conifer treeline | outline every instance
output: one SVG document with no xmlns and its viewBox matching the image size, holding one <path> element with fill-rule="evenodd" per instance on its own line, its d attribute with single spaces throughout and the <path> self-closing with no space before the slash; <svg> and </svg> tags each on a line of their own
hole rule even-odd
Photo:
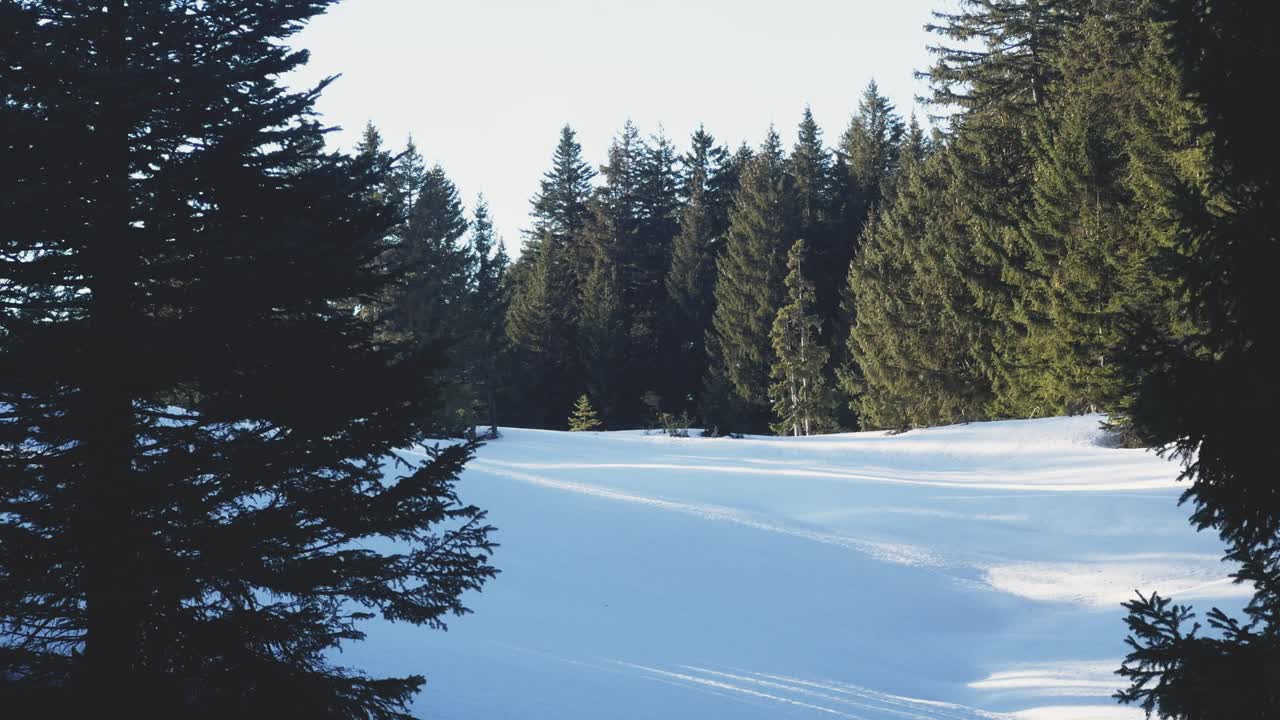
<svg viewBox="0 0 1280 720">
<path fill-rule="evenodd" d="M 913 118 L 910 131 L 873 82 L 835 150 L 826 146 L 810 111 L 804 110 L 797 143 L 789 152 L 772 127 L 759 148 L 728 149 L 700 126 L 683 154 L 662 134 L 647 138 L 629 121 L 614 140 L 598 173 L 586 162 L 573 130 L 565 126 L 532 206 L 532 227 L 514 264 L 489 243 L 463 240 L 468 225 L 453 186 L 438 166 L 428 171 L 413 144 L 394 158 L 371 124 L 358 150 L 399 166 L 385 193 L 390 202 L 404 203 L 407 222 L 395 230 L 387 262 L 403 279 L 385 302 L 405 333 L 450 347 L 450 412 L 434 419 L 442 430 L 458 430 L 494 415 L 504 424 L 562 428 L 575 399 L 586 393 L 608 427 L 635 427 L 651 422 L 655 412 L 686 413 L 721 431 L 766 431 L 773 424 L 815 432 L 854 426 L 855 418 L 843 410 L 837 377 L 846 341 L 851 313 L 846 275 L 859 232 L 892 186 L 905 142 L 920 145 L 906 155 L 919 155 L 924 141 Z M 780 394 L 782 387 L 806 387 L 802 422 L 784 420 L 798 412 Z M 483 318 L 483 342 L 468 341 Z M 500 281 L 500 295 L 476 292 Z M 504 342 L 495 342 L 493 328 L 501 327 Z M 487 374 L 473 369 L 483 360 Z"/>
<path fill-rule="evenodd" d="M 914 115 L 906 122 L 872 82 L 842 135 L 830 146 L 806 107 L 790 149 L 772 127 L 758 146 L 729 150 L 700 126 L 682 155 L 664 134 L 646 137 L 630 122 L 617 134 L 599 171 L 589 165 L 571 127 L 565 126 L 532 206 L 532 225 L 510 270 L 483 249 L 487 287 L 501 279 L 501 292 L 461 297 L 482 283 L 463 276 L 481 271 L 477 245 L 460 241 L 466 226 L 455 192 L 438 167 L 426 172 L 412 147 L 399 164 L 413 211 L 404 233 L 405 268 L 413 266 L 411 245 L 426 243 L 444 293 L 428 293 L 441 308 L 413 307 L 414 290 L 405 288 L 405 328 L 427 342 L 454 337 L 451 427 L 467 426 L 479 406 L 487 423 L 562 428 L 576 398 L 586 392 L 607 428 L 644 427 L 656 411 L 689 414 L 711 431 L 812 433 L 861 428 L 907 428 L 961 421 L 1106 411 L 1123 420 L 1139 378 L 1124 361 L 1127 328 L 1143 325 L 1170 339 L 1189 333 L 1172 284 L 1157 269 L 1172 232 L 1158 210 L 1167 175 L 1192 176 L 1204 153 L 1191 131 L 1199 110 L 1178 93 L 1174 67 L 1165 50 L 1163 28 L 1147 0 L 972 0 L 929 26 L 941 38 L 928 77 L 936 128 L 929 138 Z M 462 341 L 484 317 L 484 342 Z"/>
</svg>

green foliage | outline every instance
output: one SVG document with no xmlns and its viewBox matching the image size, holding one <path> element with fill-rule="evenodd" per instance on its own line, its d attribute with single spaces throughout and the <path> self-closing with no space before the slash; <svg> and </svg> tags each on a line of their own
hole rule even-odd
<svg viewBox="0 0 1280 720">
<path fill-rule="evenodd" d="M 516 354 L 517 371 L 523 378 L 522 384 L 533 392 L 527 393 L 514 415 L 521 422 L 528 422 L 539 427 L 561 427 L 560 418 L 551 416 L 551 401 L 561 401 L 560 408 L 569 403 L 576 383 L 572 380 L 577 364 L 573 353 L 576 331 L 575 305 L 568 293 L 572 286 L 564 281 L 564 263 L 557 245 L 549 240 L 526 250 L 512 267 L 505 330 Z"/>
<path fill-rule="evenodd" d="M 1136 316 L 1166 326 L 1171 322 L 1165 307 L 1171 294 L 1150 268 L 1160 245 L 1140 229 L 1140 207 L 1134 193 L 1135 132 L 1139 132 L 1134 88 L 1143 86 L 1139 64 L 1148 44 L 1144 28 L 1151 23 L 1141 14 L 1093 16 L 1065 35 L 1060 80 L 1030 133 L 1033 168 L 1032 202 L 1020 224 L 1023 272 L 1010 277 L 1019 301 L 1012 317 L 1022 332 L 1019 385 L 1027 403 L 1043 413 L 1064 414 L 1116 409 L 1114 399 L 1123 395 L 1126 381 L 1113 357 L 1125 342 L 1121 329 Z"/>
<path fill-rule="evenodd" d="M 742 424 L 749 429 L 764 429 L 769 411 L 768 394 L 769 370 L 774 361 L 770 336 L 774 315 L 782 303 L 785 253 L 794 241 L 796 220 L 793 185 L 777 133 L 771 129 L 759 153 L 749 161 L 743 171 L 740 188 L 730 214 L 730 224 L 725 250 L 719 259 L 712 330 L 715 337 L 717 373 L 722 375 L 734 398 L 743 408 Z"/>
<path fill-rule="evenodd" d="M 575 432 L 600 430 L 603 426 L 590 402 L 588 394 L 582 394 L 577 400 L 568 421 L 569 430 Z"/>
<path fill-rule="evenodd" d="M 880 205 L 898 168 L 900 147 L 904 131 L 902 120 L 887 97 L 880 94 L 876 83 L 872 79 L 863 93 L 858 110 L 841 138 L 839 158 L 836 177 L 842 192 L 839 198 L 845 231 L 855 237 L 860 234 L 869 214 Z"/>
<path fill-rule="evenodd" d="M 947 150 L 939 150 L 923 161 L 909 160 L 904 167 L 897 194 L 889 208 L 869 224 L 849 274 L 849 292 L 857 312 L 848 340 L 850 362 L 841 377 L 863 427 L 902 429 L 983 418 L 991 387 L 976 357 L 984 345 L 981 325 L 971 322 L 969 315 L 954 312 L 953 307 L 972 300 L 964 274 L 958 265 L 966 260 L 965 248 L 954 241 L 967 235 L 966 217 L 954 200 Z"/>
<path fill-rule="evenodd" d="M 587 203 L 591 195 L 591 182 L 596 173 L 582 157 L 582 149 L 572 128 L 566 125 L 561 131 L 558 143 L 553 153 L 552 168 L 545 173 L 538 192 L 531 203 L 534 226 L 530 238 L 536 245 L 548 240 L 559 251 L 564 251 L 572 245 L 574 237 L 584 225 L 587 217 Z"/>
<path fill-rule="evenodd" d="M 794 182 L 796 227 L 799 237 L 809 238 L 811 243 L 825 242 L 830 232 L 831 213 L 834 201 L 832 183 L 832 161 L 830 152 L 823 146 L 821 130 L 814 119 L 810 108 L 806 106 L 798 131 L 797 141 L 788 160 L 789 171 Z"/>
<path fill-rule="evenodd" d="M 667 290 L 664 283 L 671 270 L 673 241 L 679 229 L 679 179 L 675 169 L 677 160 L 675 147 L 660 134 L 646 143 L 635 126 L 629 121 L 610 147 L 609 162 L 601 169 L 606 179 L 593 201 L 598 210 L 587 230 L 588 243 L 607 256 L 615 271 L 625 331 L 624 345 L 613 350 L 624 361 L 618 376 L 616 397 L 631 400 L 612 402 L 611 417 L 634 425 L 642 420 L 642 412 L 634 400 L 645 388 L 665 388 L 672 382 L 666 372 L 673 354 L 667 350 Z"/>
<path fill-rule="evenodd" d="M 723 246 L 728 224 L 727 216 L 732 187 L 725 181 L 730 173 L 730 158 L 727 149 L 716 145 L 713 137 L 701 127 L 691 137 L 691 149 L 682 160 L 680 230 L 673 242 L 672 258 L 666 278 L 668 325 L 666 352 L 671 355 L 669 393 L 685 412 L 692 412 L 700 406 L 701 383 L 706 373 L 708 355 L 705 345 L 705 332 L 710 323 L 714 304 L 715 262 Z"/>
<path fill-rule="evenodd" d="M 623 376 L 628 364 L 626 355 L 628 338 L 617 268 L 603 248 L 598 251 L 597 257 L 583 287 L 579 323 L 580 350 L 589 394 L 597 399 L 606 419 L 616 426 L 628 389 L 633 385 Z M 599 217 L 595 222 L 606 223 L 608 218 Z"/>
<path fill-rule="evenodd" d="M 935 21 L 925 27 L 954 44 L 930 47 L 937 60 L 924 75 L 931 81 L 931 101 L 936 107 L 958 109 L 970 117 L 999 117 L 1001 123 L 1015 126 L 1025 123 L 1028 116 L 1045 101 L 1049 88 L 1059 76 L 1052 60 L 1060 48 L 1063 35 L 1082 20 L 1090 0 L 961 0 L 957 12 L 934 12 Z"/>
<path fill-rule="evenodd" d="M 565 125 L 553 155 L 552 167 L 544 176 L 533 202 L 533 228 L 528 234 L 521 254 L 508 275 L 508 306 L 506 314 L 506 334 L 513 348 L 513 365 L 526 391 L 512 398 L 510 413 L 513 423 L 545 427 L 562 427 L 562 419 L 554 409 L 568 405 L 580 390 L 576 332 L 582 284 L 591 266 L 594 249 L 583 237 L 590 216 L 591 180 L 596 174 L 584 160 L 573 129 Z"/>
<path fill-rule="evenodd" d="M 463 370 L 463 376 L 483 409 L 480 417 L 489 425 L 488 435 L 493 438 L 497 435 L 499 397 L 510 391 L 512 369 L 505 334 L 505 321 L 507 301 L 504 285 L 510 262 L 500 238 L 496 236 L 484 196 L 477 197 L 468 248 L 469 274 L 469 290 L 464 309 L 466 320 L 463 324 L 464 333 L 455 350 Z"/>
<path fill-rule="evenodd" d="M 810 435 L 829 430 L 834 424 L 829 388 L 826 382 L 826 367 L 829 353 L 820 341 L 821 321 L 814 312 L 816 300 L 813 284 L 806 278 L 804 266 L 807 262 L 806 243 L 802 237 L 794 243 L 788 253 L 788 274 L 785 280 L 788 303 L 780 308 L 772 326 L 771 337 L 776 359 L 769 374 L 774 381 L 769 390 L 776 422 L 770 427 L 777 434 Z"/>
</svg>

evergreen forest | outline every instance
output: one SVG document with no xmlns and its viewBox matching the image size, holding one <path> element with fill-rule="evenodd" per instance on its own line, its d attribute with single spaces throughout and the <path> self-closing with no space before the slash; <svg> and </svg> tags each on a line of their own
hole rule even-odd
<svg viewBox="0 0 1280 720">
<path fill-rule="evenodd" d="M 0 702 L 86 717 L 106 706 L 144 717 L 288 717 L 403 719 L 423 677 L 379 678 L 341 665 L 330 651 L 359 639 L 370 616 L 442 628 L 497 571 L 486 512 L 461 500 L 453 484 L 481 441 L 500 442 L 501 426 L 581 431 L 693 427 L 710 436 L 896 431 L 975 421 L 1102 413 L 1125 446 L 1158 448 L 1182 460 L 1192 524 L 1219 535 L 1254 595 L 1243 616 L 1198 611 L 1153 593 L 1127 603 L 1129 647 L 1119 699 L 1166 719 L 1280 718 L 1280 490 L 1272 448 L 1280 399 L 1280 336 L 1269 274 L 1280 265 L 1280 136 L 1263 104 L 1280 63 L 1280 10 L 1246 0 L 965 0 L 936 15 L 920 115 L 902 112 L 871 81 L 844 127 L 823 128 L 800 106 L 792 128 L 762 126 L 756 142 L 731 147 L 705 127 L 678 139 L 625 122 L 595 167 L 570 123 L 546 141 L 548 164 L 510 255 L 483 198 L 465 198 L 428 149 L 384 138 L 374 117 L 351 153 L 327 147 L 315 89 L 287 90 L 277 79 L 308 59 L 286 41 L 332 0 L 0 1 Z M 424 461 L 383 473 L 391 450 L 447 437 Z"/>
</svg>

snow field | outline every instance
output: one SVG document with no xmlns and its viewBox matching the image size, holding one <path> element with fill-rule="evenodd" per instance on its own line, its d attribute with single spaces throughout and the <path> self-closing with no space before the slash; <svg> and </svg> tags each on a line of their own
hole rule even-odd
<svg viewBox="0 0 1280 720">
<path fill-rule="evenodd" d="M 463 499 L 487 509 L 501 545 L 494 560 L 503 573 L 467 602 L 476 614 L 453 620 L 447 633 L 378 622 L 339 659 L 377 674 L 424 673 L 429 681 L 414 710 L 422 717 L 458 720 L 474 718 L 779 718 L 1101 720 L 1140 718 L 1142 712 L 1112 704 L 1119 679 L 1112 674 L 1125 651 L 1122 603 L 1135 588 L 1236 607 L 1248 589 L 1229 583 L 1216 538 L 1190 529 L 1175 465 L 1147 451 L 1111 449 L 1096 416 L 949 426 L 895 435 L 876 432 L 804 438 L 671 438 L 638 432 L 578 433 L 509 429 L 481 450 L 459 483 Z"/>
</svg>

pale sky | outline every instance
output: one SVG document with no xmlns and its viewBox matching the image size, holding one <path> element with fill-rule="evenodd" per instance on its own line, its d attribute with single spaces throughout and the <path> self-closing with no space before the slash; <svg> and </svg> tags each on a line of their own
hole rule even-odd
<svg viewBox="0 0 1280 720">
<path fill-rule="evenodd" d="M 293 42 L 312 51 L 311 63 L 287 81 L 298 88 L 331 74 L 342 75 L 318 101 L 324 122 L 343 128 L 329 137 L 332 145 L 350 150 L 367 120 L 373 120 L 393 149 L 401 149 L 410 132 L 429 164 L 441 163 L 471 210 L 477 193 L 484 192 L 509 251 L 518 252 L 521 230 L 528 227 L 529 202 L 549 164 L 560 128 L 567 122 L 575 128 L 589 163 L 603 163 L 610 140 L 630 117 L 647 137 L 661 125 L 683 153 L 689 135 L 700 122 L 722 143 L 735 147 L 744 140 L 757 145 L 772 121 L 790 146 L 804 106 L 809 103 L 830 145 L 841 135 L 867 82 L 873 77 L 905 118 L 925 88 L 911 73 L 930 64 L 925 47 L 936 40 L 923 30 L 932 10 L 952 8 L 955 0 L 635 0 L 346 0 L 312 22 Z"/>
</svg>

